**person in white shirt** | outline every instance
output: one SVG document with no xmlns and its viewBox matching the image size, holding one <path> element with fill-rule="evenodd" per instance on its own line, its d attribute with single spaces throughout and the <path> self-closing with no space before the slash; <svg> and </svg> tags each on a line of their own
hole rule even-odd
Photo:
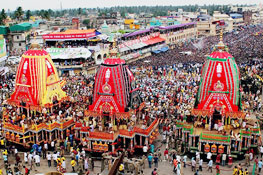
<svg viewBox="0 0 263 175">
<path fill-rule="evenodd" d="M 223 154 L 222 157 L 222 166 L 225 166 L 226 158 L 227 157 L 226 154 Z"/>
<path fill-rule="evenodd" d="M 242 123 L 242 127 L 245 128 L 246 128 L 246 123 L 245 119 Z"/>
<path fill-rule="evenodd" d="M 203 159 L 200 159 L 199 162 L 199 171 L 203 171 L 202 170 Z"/>
<path fill-rule="evenodd" d="M 55 147 L 55 142 L 53 140 L 51 143 L 51 148 L 53 152 Z"/>
<path fill-rule="evenodd" d="M 48 166 L 49 167 L 51 167 L 51 161 L 52 157 L 50 153 L 48 152 L 47 156 Z"/>
<path fill-rule="evenodd" d="M 57 157 L 60 157 L 60 153 L 61 152 L 57 151 Z"/>
<path fill-rule="evenodd" d="M 24 161 L 26 165 L 28 162 L 28 156 L 26 152 L 24 154 Z"/>
<path fill-rule="evenodd" d="M 212 156 L 212 154 L 213 153 L 209 152 L 207 154 L 207 159 L 210 160 Z"/>
<path fill-rule="evenodd" d="M 180 155 L 176 155 L 176 160 L 179 162 L 181 162 L 181 156 Z"/>
<path fill-rule="evenodd" d="M 81 155 L 84 159 L 86 157 L 86 153 L 84 149 L 82 149 Z"/>
<path fill-rule="evenodd" d="M 57 167 L 57 154 L 54 152 L 52 156 L 54 164 L 54 167 Z"/>
<path fill-rule="evenodd" d="M 208 164 L 208 172 L 210 169 L 212 174 L 212 172 L 213 160 L 211 159 Z"/>
<path fill-rule="evenodd" d="M 186 167 L 187 157 L 187 156 L 186 154 L 183 158 L 184 167 Z"/>
<path fill-rule="evenodd" d="M 262 159 L 263 153 L 263 146 L 261 144 L 260 149 L 261 157 Z"/>
<path fill-rule="evenodd" d="M 196 155 L 196 161 L 199 161 L 200 159 L 200 154 L 197 150 Z"/>
<path fill-rule="evenodd" d="M 181 175 L 181 163 L 179 161 L 176 168 L 177 169 L 176 173 L 177 171 L 177 175 Z"/>
<path fill-rule="evenodd" d="M 66 169 L 66 161 L 64 159 L 62 162 L 62 167 L 65 171 Z"/>
<path fill-rule="evenodd" d="M 191 162 L 192 166 L 192 171 L 195 172 L 196 166 L 196 162 L 194 158 L 193 157 Z"/>
<path fill-rule="evenodd" d="M 145 145 L 143 148 L 143 152 L 146 156 L 147 155 L 148 149 L 149 148 Z"/>
<path fill-rule="evenodd" d="M 84 162 L 84 168 L 87 173 L 89 166 L 89 159 L 87 157 Z"/>
<path fill-rule="evenodd" d="M 34 158 L 36 165 L 36 166 L 40 166 L 40 157 L 37 153 L 34 157 Z"/>
<path fill-rule="evenodd" d="M 30 152 L 28 155 L 28 161 L 30 168 L 31 166 L 33 162 L 32 163 L 33 159 L 32 161 L 33 157 L 33 156 Z"/>
<path fill-rule="evenodd" d="M 45 143 L 44 146 L 44 147 L 47 152 L 48 148 L 48 143 Z"/>
</svg>

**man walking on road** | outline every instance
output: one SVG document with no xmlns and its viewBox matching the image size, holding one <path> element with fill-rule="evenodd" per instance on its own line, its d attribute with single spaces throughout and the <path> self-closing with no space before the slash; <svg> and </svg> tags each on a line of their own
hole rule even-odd
<svg viewBox="0 0 263 175">
<path fill-rule="evenodd" d="M 152 154 L 149 154 L 148 158 L 149 168 L 151 168 L 152 162 L 153 157 Z"/>
<path fill-rule="evenodd" d="M 245 155 L 244 154 L 245 160 L 245 164 L 246 166 L 250 166 L 250 162 L 249 157 L 250 157 L 247 151 Z"/>
<path fill-rule="evenodd" d="M 225 166 L 226 158 L 226 154 L 223 154 L 222 157 L 222 166 Z"/>
<path fill-rule="evenodd" d="M 50 153 L 48 151 L 47 155 L 48 167 L 51 167 L 51 157 L 52 157 Z"/>
<path fill-rule="evenodd" d="M 191 162 L 192 166 L 192 171 L 195 172 L 196 166 L 196 162 L 194 158 L 193 157 Z"/>
<path fill-rule="evenodd" d="M 203 171 L 202 170 L 203 159 L 200 159 L 199 162 L 199 171 Z"/>
<path fill-rule="evenodd" d="M 208 164 L 208 172 L 210 169 L 212 174 L 212 172 L 213 160 L 211 158 Z"/>
</svg>

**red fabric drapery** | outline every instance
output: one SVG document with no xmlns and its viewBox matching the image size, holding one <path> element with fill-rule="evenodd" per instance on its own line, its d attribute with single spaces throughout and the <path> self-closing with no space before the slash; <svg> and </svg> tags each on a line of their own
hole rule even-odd
<svg viewBox="0 0 263 175">
<path fill-rule="evenodd" d="M 152 38 L 148 40 L 144 41 L 145 44 L 150 45 L 161 42 L 165 41 L 165 39 L 158 37 L 154 37 L 156 38 Z"/>
</svg>

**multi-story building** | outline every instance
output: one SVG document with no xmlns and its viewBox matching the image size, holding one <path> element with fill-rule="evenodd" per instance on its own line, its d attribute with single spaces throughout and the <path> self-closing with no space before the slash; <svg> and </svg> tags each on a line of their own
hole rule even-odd
<svg viewBox="0 0 263 175">
<path fill-rule="evenodd" d="M 233 20 L 233 25 L 234 29 L 238 28 L 239 26 L 244 25 L 244 19 L 242 14 L 236 13 L 231 13 L 230 16 Z"/>
<path fill-rule="evenodd" d="M 243 13 L 243 19 L 245 24 L 248 25 L 252 24 L 253 20 L 252 22 L 252 13 L 253 15 L 252 11 L 246 11 L 244 12 Z"/>
<path fill-rule="evenodd" d="M 173 46 L 181 42 L 184 42 L 190 40 L 188 39 L 193 39 L 197 37 L 197 33 L 196 22 L 192 22 L 190 23 L 186 23 L 177 25 L 173 25 L 164 27 L 159 27 L 160 33 L 160 37 L 165 39 L 166 41 L 165 43 L 171 47 L 169 48 L 171 48 L 175 47 Z"/>
<path fill-rule="evenodd" d="M 196 23 L 197 28 L 198 36 L 203 36 L 216 35 L 216 24 L 211 23 L 213 22 L 211 15 L 210 17 L 210 15 L 202 14 L 197 17 L 197 25 Z"/>
<path fill-rule="evenodd" d="M 197 27 L 198 35 L 201 36 L 212 36 L 217 35 L 219 34 L 221 29 L 223 29 L 224 32 L 229 32 L 233 31 L 234 25 L 234 21 L 230 16 L 226 14 L 222 14 L 217 11 L 215 11 L 212 17 L 208 15 L 202 14 L 197 17 Z"/>
<path fill-rule="evenodd" d="M 213 15 L 213 23 L 216 23 L 217 24 L 216 29 L 216 34 L 219 34 L 219 29 L 222 28 L 224 28 L 222 29 L 226 32 L 230 32 L 233 31 L 233 20 L 229 15 L 220 13 L 221 12 L 215 11 Z M 221 21 L 222 25 L 220 26 L 218 25 Z"/>
<path fill-rule="evenodd" d="M 31 31 L 32 25 L 29 23 L 19 23 L 21 24 L 17 24 L 10 27 L 10 32 L 9 34 L 11 38 L 12 43 L 11 48 L 11 50 L 25 50 L 29 43 Z"/>
<path fill-rule="evenodd" d="M 231 6 L 231 12 L 236 13 L 240 13 L 240 14 L 246 11 L 257 12 L 262 10 L 262 5 L 256 5 L 254 6 L 246 6 L 242 7 L 238 6 Z"/>
</svg>

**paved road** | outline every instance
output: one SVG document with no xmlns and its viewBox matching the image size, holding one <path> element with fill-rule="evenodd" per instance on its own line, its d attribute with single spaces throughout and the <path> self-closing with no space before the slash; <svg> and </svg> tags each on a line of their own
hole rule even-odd
<svg viewBox="0 0 263 175">
<path fill-rule="evenodd" d="M 173 171 L 173 165 L 166 161 L 162 161 L 160 162 L 159 163 L 159 167 L 157 168 L 158 172 L 158 175 L 170 175 L 174 174 Z M 32 170 L 30 174 L 43 173 L 51 172 L 52 171 L 56 171 L 56 168 L 54 167 L 49 168 L 47 164 L 47 160 L 45 160 L 41 159 L 41 166 L 36 168 Z M 90 173 L 92 175 L 98 175 L 100 172 L 101 161 L 95 161 L 94 163 L 95 167 L 93 172 L 92 170 Z M 221 166 L 220 167 L 221 171 L 220 175 L 231 175 L 232 173 L 233 167 L 230 168 L 226 166 L 225 167 Z M 182 167 L 182 174 L 187 175 L 192 175 L 195 173 L 191 171 L 190 160 L 190 158 L 188 161 L 189 165 L 185 168 Z M 213 173 L 208 172 L 207 169 L 207 163 L 203 163 L 203 172 L 200 172 L 199 175 L 214 175 L 217 173 L 216 172 L 214 168 Z M 155 143 L 155 148 L 160 148 L 162 153 L 163 153 L 165 149 L 165 145 L 161 144 L 161 140 L 157 140 Z M 70 164 L 70 160 L 69 156 L 66 156 L 67 173 L 72 171 Z M 146 163 L 146 167 L 144 170 L 144 174 L 146 175 L 150 175 L 153 170 L 153 168 L 150 169 Z M 9 161 L 9 163 L 13 166 L 14 166 L 15 160 L 14 161 L 14 156 L 10 156 Z M 244 166 L 244 161 L 237 161 L 239 162 L 234 162 L 234 166 L 240 163 Z M 0 166 L 4 171 L 3 166 L 3 161 L 4 160 L 0 159 Z M 253 166 L 252 164 L 249 168 L 248 166 L 249 172 L 252 172 Z M 21 160 L 23 160 L 23 153 L 21 153 Z M 247 167 L 243 166 L 243 169 Z M 21 172 L 24 173 L 24 171 Z M 53 161 L 52 164 L 53 166 Z M 215 164 L 214 167 L 215 168 Z"/>
</svg>

